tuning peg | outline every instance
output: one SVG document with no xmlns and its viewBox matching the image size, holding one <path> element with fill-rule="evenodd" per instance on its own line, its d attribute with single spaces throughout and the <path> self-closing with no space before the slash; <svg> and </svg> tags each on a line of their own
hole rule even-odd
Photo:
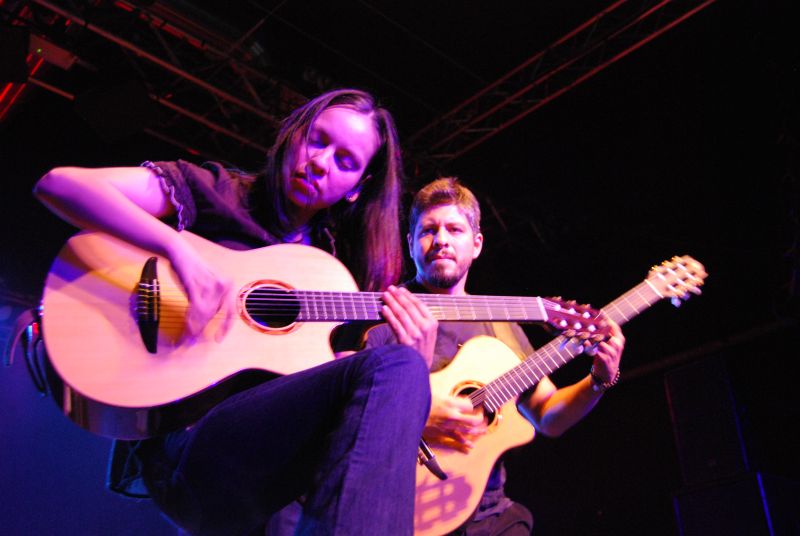
<svg viewBox="0 0 800 536">
<path fill-rule="evenodd" d="M 703 285 L 704 281 L 702 278 L 692 275 L 690 277 L 690 281 L 686 284 L 692 292 L 700 293 L 700 287 Z M 687 284 L 691 282 L 691 285 Z"/>
</svg>

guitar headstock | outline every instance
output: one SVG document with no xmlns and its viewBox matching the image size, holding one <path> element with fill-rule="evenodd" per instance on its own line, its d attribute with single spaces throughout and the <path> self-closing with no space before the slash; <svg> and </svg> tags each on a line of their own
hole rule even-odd
<svg viewBox="0 0 800 536">
<path fill-rule="evenodd" d="M 690 256 L 676 256 L 651 269 L 645 281 L 659 295 L 664 298 L 670 298 L 673 305 L 678 306 L 692 294 L 700 295 L 702 286 L 707 275 L 704 266 Z"/>
<path fill-rule="evenodd" d="M 559 297 L 545 298 L 546 307 L 548 316 L 547 323 L 560 332 L 564 336 L 582 343 L 596 344 L 610 337 L 610 326 L 598 310 L 592 308 L 588 305 L 580 305 L 575 301 L 566 301 Z"/>
</svg>

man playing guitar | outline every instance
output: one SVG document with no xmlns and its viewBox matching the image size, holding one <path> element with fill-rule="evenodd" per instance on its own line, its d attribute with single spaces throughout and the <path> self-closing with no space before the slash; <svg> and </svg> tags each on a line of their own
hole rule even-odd
<svg viewBox="0 0 800 536">
<path fill-rule="evenodd" d="M 404 285 L 415 293 L 427 292 L 437 294 L 464 295 L 470 265 L 481 253 L 484 238 L 480 231 L 480 207 L 474 195 L 454 178 L 443 178 L 428 184 L 415 195 L 409 218 L 408 247 L 416 268 L 416 277 Z M 518 399 L 518 408 L 538 431 L 548 436 L 559 436 L 582 419 L 598 402 L 606 390 L 618 381 L 620 360 L 626 341 L 617 323 L 610 320 L 612 337 L 596 346 L 591 373 L 575 384 L 558 388 L 546 376 Z M 469 453 L 487 432 L 490 420 L 466 397 L 433 390 L 431 412 L 422 436 L 432 448 L 442 445 Z M 494 465 L 477 508 L 457 530 L 456 534 L 513 534 L 529 534 L 532 528 L 532 515 L 525 507 L 511 501 L 504 493 L 505 470 L 501 461 Z M 533 349 L 519 325 L 499 322 L 453 322 L 439 321 L 431 372 L 436 373 L 449 365 L 460 348 L 469 340 L 482 335 L 496 337 L 512 348 L 521 360 L 532 353 Z M 394 318 L 388 317 L 389 324 L 374 327 L 365 334 L 363 341 L 367 349 L 396 342 L 395 334 L 401 327 L 390 329 Z M 418 482 L 416 529 L 420 533 L 420 491 Z M 492 355 L 480 356 L 490 361 Z"/>
</svg>

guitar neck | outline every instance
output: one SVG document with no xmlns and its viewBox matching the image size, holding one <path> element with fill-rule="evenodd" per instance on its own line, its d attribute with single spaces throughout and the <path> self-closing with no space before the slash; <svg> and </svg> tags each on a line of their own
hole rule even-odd
<svg viewBox="0 0 800 536">
<path fill-rule="evenodd" d="M 618 324 L 622 325 L 633 318 L 664 297 L 654 288 L 652 284 L 646 280 L 602 308 L 603 313 Z"/>
<path fill-rule="evenodd" d="M 558 336 L 529 356 L 521 363 L 470 395 L 474 408 L 483 405 L 489 412 L 495 412 L 508 401 L 516 398 L 525 391 L 537 384 L 544 378 L 583 352 L 583 347 L 563 336 Z M 607 317 L 622 325 L 661 299 L 662 297 L 646 279 L 641 283 L 607 305 L 602 310 Z"/>
<path fill-rule="evenodd" d="M 383 304 L 381 293 L 370 292 L 291 291 L 266 289 L 258 296 L 251 296 L 247 299 L 248 304 L 261 305 L 279 300 L 287 310 L 295 310 L 298 314 L 297 321 L 383 321 L 381 310 Z M 547 308 L 550 304 L 540 297 L 494 296 L 456 296 L 436 294 L 414 294 L 428 307 L 436 320 L 453 321 L 498 321 L 521 322 L 542 322 L 548 320 Z"/>
</svg>

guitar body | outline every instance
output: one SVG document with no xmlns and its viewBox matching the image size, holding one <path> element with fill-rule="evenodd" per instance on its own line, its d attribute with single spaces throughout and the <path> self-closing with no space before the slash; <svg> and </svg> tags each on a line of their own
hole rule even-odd
<svg viewBox="0 0 800 536">
<path fill-rule="evenodd" d="M 442 469 L 448 476 L 448 480 L 440 480 L 423 465 L 417 466 L 415 508 L 415 535 L 420 536 L 436 536 L 455 530 L 476 508 L 483 493 L 492 469 L 499 457 L 507 450 L 531 441 L 534 436 L 534 428 L 518 411 L 513 399 L 501 407 L 499 411 L 490 416 L 487 433 L 475 442 L 475 447 L 467 454 L 446 446 L 430 445 Z M 431 393 L 442 395 L 453 395 L 466 394 L 485 385 L 520 363 L 519 357 L 503 343 L 493 337 L 481 336 L 470 340 L 462 347 L 452 362 L 444 369 L 431 375 Z"/>
<path fill-rule="evenodd" d="M 166 259 L 158 258 L 157 267 L 162 300 L 156 353 L 146 351 L 134 312 L 136 305 L 133 296 L 142 275 L 143 267 L 152 254 L 102 233 L 87 232 L 72 237 L 58 255 L 47 278 L 43 298 L 43 334 L 50 362 L 63 383 L 62 407 L 67 415 L 88 430 L 115 438 L 132 439 L 149 437 L 192 422 L 229 391 L 242 372 L 255 370 L 287 375 L 334 359 L 329 342 L 331 331 L 339 322 L 304 322 L 270 330 L 249 320 L 235 296 L 237 316 L 231 329 L 222 340 L 216 341 L 214 336 L 223 318 L 214 318 L 195 342 L 181 342 L 187 303 L 182 288 Z M 182 232 L 215 271 L 232 280 L 236 295 L 255 282 L 274 284 L 282 288 L 348 291 L 358 290 L 348 270 L 336 258 L 317 248 L 286 244 L 246 251 L 237 251 L 222 247 L 191 233 Z"/>
<path fill-rule="evenodd" d="M 183 340 L 188 302 L 177 277 L 167 260 L 100 232 L 86 232 L 72 237 L 60 252 L 49 273 L 43 295 L 43 335 L 53 373 L 52 392 L 66 414 L 89 431 L 118 439 L 139 439 L 168 432 L 196 421 L 211 407 L 229 395 L 272 377 L 301 371 L 334 359 L 329 343 L 332 330 L 342 322 L 353 320 L 381 322 L 381 292 L 358 292 L 355 281 L 342 263 L 322 250 L 302 245 L 283 244 L 247 251 L 230 250 L 188 232 L 183 233 L 215 273 L 232 283 L 229 311 L 235 311 L 231 329 L 222 338 L 216 338 L 225 319 L 220 311 L 194 340 Z M 452 296 L 420 294 L 417 298 L 427 304 L 434 316 L 441 320 L 547 322 L 557 328 L 580 325 L 583 338 L 602 337 L 606 326 L 588 306 L 536 297 Z"/>
</svg>

